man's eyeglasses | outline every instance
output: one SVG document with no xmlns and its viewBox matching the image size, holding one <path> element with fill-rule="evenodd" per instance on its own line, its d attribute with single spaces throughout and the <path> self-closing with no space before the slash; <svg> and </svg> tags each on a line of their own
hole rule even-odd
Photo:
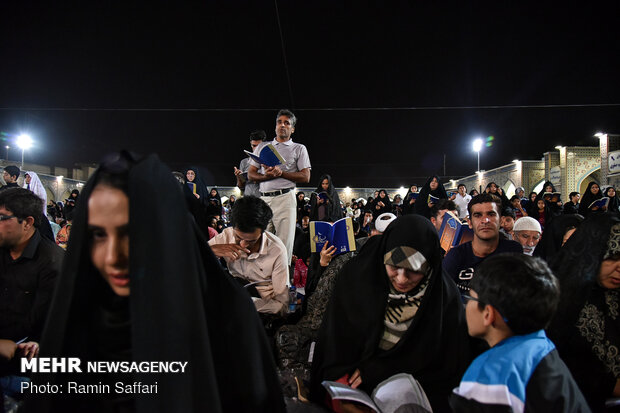
<svg viewBox="0 0 620 413">
<path fill-rule="evenodd" d="M 465 294 L 461 294 L 463 304 L 466 304 L 471 300 L 478 302 L 482 304 L 486 304 L 478 298 Z"/>
<path fill-rule="evenodd" d="M 17 216 L 13 215 L 0 215 L 0 222 L 12 219 L 12 218 L 16 218 L 20 219 Z"/>
</svg>

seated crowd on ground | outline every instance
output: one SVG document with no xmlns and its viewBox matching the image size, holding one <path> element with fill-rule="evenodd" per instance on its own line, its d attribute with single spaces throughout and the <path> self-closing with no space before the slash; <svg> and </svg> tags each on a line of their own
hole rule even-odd
<svg viewBox="0 0 620 413">
<path fill-rule="evenodd" d="M 584 194 L 573 192 L 564 204 L 549 181 L 527 197 L 523 187 L 509 194 L 492 181 L 479 193 L 460 184 L 454 193 L 446 191 L 440 176 L 432 175 L 422 186 L 410 185 L 404 197 L 379 188 L 369 199 L 341 199 L 331 176 L 324 171 L 312 174 L 308 150 L 292 139 L 297 119 L 291 111 L 281 110 L 276 117 L 276 138 L 268 142 L 264 131 L 250 133 L 250 148 L 257 157 L 266 148 L 276 148 L 290 162 L 272 167 L 247 157 L 232 171 L 243 196 L 223 201 L 216 187 L 208 188 L 195 165 L 173 174 L 155 155 L 140 157 L 123 151 L 106 158 L 81 191 L 74 190 L 64 202 L 48 201 L 36 172 L 5 166 L 0 197 L 0 391 L 7 411 L 195 411 L 254 412 L 301 411 L 363 411 L 357 403 L 331 400 L 322 382 L 335 381 L 370 394 L 382 382 L 400 373 L 410 374 L 421 386 L 433 411 L 605 411 L 605 402 L 620 395 L 620 211 L 615 189 L 590 182 Z M 27 374 L 19 369 L 22 357 L 76 357 L 90 361 L 184 360 L 192 367 L 181 374 Z M 102 385 L 117 382 L 158 382 L 157 394 L 102 394 L 77 397 L 23 393 L 24 384 L 57 383 L 69 380 Z M 316 221 L 336 222 L 345 217 L 350 231 L 350 245 L 345 251 L 312 236 Z M 439 244 L 443 221 L 449 217 L 471 228 L 471 240 L 445 249 Z M 300 183 L 317 184 L 312 194 L 295 191 Z M 604 196 L 611 198 L 606 207 L 589 207 Z"/>
</svg>

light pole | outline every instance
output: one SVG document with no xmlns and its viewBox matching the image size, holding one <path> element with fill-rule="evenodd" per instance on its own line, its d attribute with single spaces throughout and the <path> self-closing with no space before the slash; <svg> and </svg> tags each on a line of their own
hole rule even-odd
<svg viewBox="0 0 620 413">
<path fill-rule="evenodd" d="M 6 150 L 6 160 L 8 160 L 9 156 L 9 152 L 10 146 L 8 145 L 5 146 Z"/>
<path fill-rule="evenodd" d="M 17 137 L 17 144 L 22 150 L 22 154 L 21 167 L 23 170 L 24 162 L 24 151 L 32 146 L 32 140 L 30 136 L 26 134 L 22 134 Z"/>
<path fill-rule="evenodd" d="M 476 138 L 473 142 L 473 152 L 474 150 L 477 154 L 477 164 L 478 168 L 477 171 L 480 172 L 480 150 L 482 149 L 483 141 L 481 138 Z"/>
</svg>

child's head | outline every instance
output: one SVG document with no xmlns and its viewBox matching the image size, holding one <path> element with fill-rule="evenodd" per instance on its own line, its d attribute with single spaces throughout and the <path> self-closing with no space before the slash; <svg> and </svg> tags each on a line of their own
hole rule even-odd
<svg viewBox="0 0 620 413">
<path fill-rule="evenodd" d="M 512 232 L 515 221 L 515 212 L 510 208 L 505 208 L 502 212 L 501 214 L 500 225 L 504 230 L 505 231 L 509 233 Z"/>
<path fill-rule="evenodd" d="M 493 330 L 504 329 L 507 336 L 529 334 L 547 327 L 555 312 L 559 299 L 559 283 L 545 262 L 538 258 L 520 254 L 500 254 L 486 259 L 477 269 L 471 284 L 471 296 L 475 298 L 466 304 L 466 312 L 469 332 L 472 336 L 487 339 Z"/>
</svg>

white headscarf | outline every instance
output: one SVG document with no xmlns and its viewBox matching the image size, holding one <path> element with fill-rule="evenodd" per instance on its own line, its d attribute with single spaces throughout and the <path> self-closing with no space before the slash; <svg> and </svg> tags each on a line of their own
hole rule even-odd
<svg viewBox="0 0 620 413">
<path fill-rule="evenodd" d="M 46 191 L 40 179 L 36 173 L 32 171 L 26 171 L 25 175 L 26 174 L 30 176 L 31 180 L 29 186 L 29 187 L 24 178 L 23 188 L 27 188 L 43 200 L 43 214 L 46 215 L 47 211 L 47 196 Z"/>
</svg>

